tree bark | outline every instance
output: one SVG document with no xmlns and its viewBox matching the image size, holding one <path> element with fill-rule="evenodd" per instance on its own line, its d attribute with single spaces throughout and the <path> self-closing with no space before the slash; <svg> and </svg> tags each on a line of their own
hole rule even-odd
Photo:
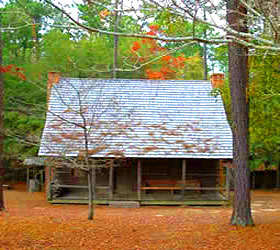
<svg viewBox="0 0 280 250">
<path fill-rule="evenodd" d="M 233 164 L 235 171 L 235 192 L 233 212 L 231 220 L 231 225 L 250 226 L 254 224 L 251 212 L 250 181 L 250 172 L 248 164 L 249 160 L 249 116 L 247 92 L 248 80 L 248 49 L 245 47 L 236 43 L 231 43 L 229 46 L 229 73 L 232 109 L 233 131 Z M 242 6 L 239 0 L 231 0 L 227 2 L 227 18 L 230 26 L 237 31 L 243 32 L 247 32 L 247 25 L 244 17 L 246 14 L 246 8 Z"/>
<path fill-rule="evenodd" d="M 113 73 L 113 79 L 116 79 L 117 77 L 118 58 L 118 53 L 119 41 L 119 37 L 118 35 L 114 35 L 114 50 Z M 118 32 L 118 28 L 119 22 L 120 17 L 118 12 L 115 12 L 115 17 L 114 32 Z M 118 9 L 119 4 L 119 0 L 116 0 L 115 4 L 115 8 Z"/>
<path fill-rule="evenodd" d="M 208 78 L 208 73 L 207 58 L 207 45 L 205 42 L 203 45 L 203 57 L 204 73 L 204 80 L 207 80 Z M 207 38 L 207 33 L 205 29 L 203 33 L 204 38 Z M 206 22 L 206 11 L 204 8 L 204 19 Z"/>
<path fill-rule="evenodd" d="M 88 220 L 93 220 L 94 216 L 94 201 L 96 198 L 95 190 L 96 188 L 96 168 L 91 166 L 88 172 L 88 191 L 89 189 L 88 204 L 89 208 L 88 213 Z"/>
<path fill-rule="evenodd" d="M 94 213 L 93 200 L 93 180 L 92 175 L 92 171 L 91 167 L 88 171 L 88 192 L 89 190 L 88 199 L 88 220 L 93 220 Z"/>
<path fill-rule="evenodd" d="M 4 173 L 3 158 L 3 148 L 4 136 L 3 129 L 4 131 L 3 116 L 4 106 L 3 101 L 4 89 L 3 72 L 1 71 L 2 63 L 3 63 L 2 60 L 2 31 L 0 31 L 0 211 L 5 209 L 4 204 L 3 186 L 2 188 Z M 0 28 L 1 26 L 1 17 L 0 19 Z"/>
</svg>

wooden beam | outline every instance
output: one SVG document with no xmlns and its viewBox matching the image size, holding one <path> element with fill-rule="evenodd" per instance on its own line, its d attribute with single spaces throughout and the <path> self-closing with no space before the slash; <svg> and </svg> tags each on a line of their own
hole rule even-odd
<svg viewBox="0 0 280 250">
<path fill-rule="evenodd" d="M 141 174 L 142 176 L 141 161 L 139 158 L 137 161 L 137 198 L 140 202 L 141 200 L 141 188 L 142 184 L 141 181 L 142 177 Z"/>
<path fill-rule="evenodd" d="M 183 184 L 182 195 L 182 199 L 184 199 L 185 191 L 186 180 L 185 182 L 186 178 L 186 159 L 183 159 L 182 164 L 182 180 Z"/>
<path fill-rule="evenodd" d="M 28 193 L 29 189 L 29 168 L 27 168 L 26 179 L 26 190 Z"/>
<path fill-rule="evenodd" d="M 92 190 L 93 188 L 92 192 L 93 200 L 97 199 L 96 198 L 96 167 L 93 167 L 92 172 L 92 183 L 93 181 Z"/>
<path fill-rule="evenodd" d="M 109 168 L 109 199 L 112 200 L 113 198 L 113 194 L 114 180 L 113 176 L 114 178 L 114 168 L 115 167 L 111 166 Z"/>
<path fill-rule="evenodd" d="M 44 184 L 44 170 L 40 170 L 39 174 L 40 172 L 40 191 L 42 192 L 44 188 L 43 186 Z"/>
<path fill-rule="evenodd" d="M 224 187 L 190 187 L 186 186 L 184 187 L 143 187 L 140 189 L 145 190 L 184 190 L 182 189 L 189 190 L 195 190 L 199 191 L 204 190 L 222 190 L 220 191 L 225 190 L 227 189 Z"/>
<path fill-rule="evenodd" d="M 178 201 L 154 200 L 145 200 L 141 202 L 141 205 L 227 205 L 229 201 L 223 200 L 198 200 Z M 73 197 L 73 199 L 69 199 L 57 200 L 50 201 L 51 204 L 87 204 L 88 202 L 87 198 L 83 199 L 78 199 L 81 197 Z M 92 202 L 95 204 L 109 204 L 109 200 L 96 200 Z"/>
</svg>

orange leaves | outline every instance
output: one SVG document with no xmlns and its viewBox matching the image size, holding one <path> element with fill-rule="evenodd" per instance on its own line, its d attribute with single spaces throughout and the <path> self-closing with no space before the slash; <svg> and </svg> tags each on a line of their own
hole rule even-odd
<svg viewBox="0 0 280 250">
<path fill-rule="evenodd" d="M 165 56 L 164 57 L 163 55 L 162 60 L 167 63 L 171 61 L 170 60 L 173 58 L 169 55 Z"/>
<path fill-rule="evenodd" d="M 232 212 L 232 208 L 225 206 L 216 207 L 161 206 L 155 207 L 143 206 L 139 209 L 123 208 L 114 208 L 107 206 L 96 206 L 96 220 L 90 222 L 85 219 L 87 215 L 87 205 L 70 205 L 60 204 L 52 205 L 47 202 L 43 192 L 27 193 L 25 184 L 15 184 L 15 188 L 9 191 L 5 191 L 5 198 L 7 202 L 7 210 L 0 215 L 0 249 L 24 250 L 28 249 L 57 250 L 86 250 L 147 249 L 151 250 L 166 249 L 205 249 L 214 250 L 245 249 L 256 250 L 262 249 L 277 250 L 279 245 L 279 218 L 280 214 L 279 193 L 274 191 L 265 191 L 253 190 L 254 204 L 258 204 L 254 209 L 254 216 L 259 225 L 255 227 L 242 228 L 230 226 L 228 222 Z"/>
<path fill-rule="evenodd" d="M 159 80 L 172 79 L 172 77 L 175 72 L 175 71 L 170 68 L 166 66 L 162 66 L 159 71 L 153 71 L 149 69 L 146 70 L 146 75 L 148 79 L 155 80 Z"/>
<path fill-rule="evenodd" d="M 159 26 L 157 25 L 150 25 L 149 27 L 150 31 L 145 34 L 149 35 L 154 36 L 158 34 L 159 33 L 161 33 L 160 29 L 159 31 Z"/>
<path fill-rule="evenodd" d="M 61 136 L 62 138 L 70 140 L 78 140 L 83 139 L 83 133 L 62 133 Z"/>
<path fill-rule="evenodd" d="M 159 30 L 159 26 L 157 25 L 150 25 L 149 27 L 151 31 L 158 32 Z"/>
<path fill-rule="evenodd" d="M 156 35 L 156 32 L 154 31 L 150 31 L 145 34 L 149 35 L 154 36 Z"/>
<path fill-rule="evenodd" d="M 105 150 L 107 147 L 107 145 L 99 145 L 101 146 L 97 146 L 96 148 L 88 150 L 88 154 L 90 155 L 94 155 Z"/>
<path fill-rule="evenodd" d="M 20 78 L 22 80 L 26 80 L 26 77 L 23 72 L 24 72 L 24 69 L 19 67 L 15 67 L 17 66 L 13 64 L 10 64 L 6 66 L 0 66 L 0 71 L 3 73 L 7 73 L 11 75 L 13 75 Z"/>
<path fill-rule="evenodd" d="M 156 146 L 148 146 L 146 147 L 145 147 L 143 151 L 146 153 L 154 151 L 160 149 Z"/>
<path fill-rule="evenodd" d="M 108 9 L 106 9 L 102 10 L 99 14 L 100 18 L 103 19 L 107 17 L 110 13 Z"/>
<path fill-rule="evenodd" d="M 132 50 L 134 51 L 138 51 L 141 47 L 140 43 L 136 41 L 134 42 L 133 43 Z"/>
<path fill-rule="evenodd" d="M 187 59 L 182 55 L 183 56 L 178 56 L 177 59 L 180 63 L 182 63 L 186 61 Z"/>
<path fill-rule="evenodd" d="M 123 151 L 119 150 L 113 150 L 109 152 L 105 155 L 109 156 L 110 156 L 110 155 L 115 157 L 118 158 L 125 158 L 125 155 Z"/>
<path fill-rule="evenodd" d="M 148 79 L 155 80 L 163 80 L 165 79 L 163 74 L 160 72 L 153 71 L 149 69 L 146 70 L 146 75 Z"/>
<path fill-rule="evenodd" d="M 133 55 L 131 59 L 134 63 L 138 63 L 142 65 L 147 64 L 144 68 L 145 78 L 155 80 L 180 79 L 184 79 L 185 71 L 185 64 L 188 59 L 183 55 L 174 56 L 168 53 L 168 49 L 165 44 L 154 39 L 149 38 L 145 38 L 133 42 L 131 48 Z M 162 33 L 158 25 L 150 25 L 149 27 L 150 31 L 147 32 L 146 35 L 156 36 Z M 152 59 L 156 57 L 160 58 L 157 61 Z M 149 61 L 153 61 L 150 64 Z"/>
</svg>

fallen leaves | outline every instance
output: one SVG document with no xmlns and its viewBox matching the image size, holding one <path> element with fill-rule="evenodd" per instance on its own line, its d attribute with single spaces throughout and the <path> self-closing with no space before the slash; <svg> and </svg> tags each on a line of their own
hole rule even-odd
<svg viewBox="0 0 280 250">
<path fill-rule="evenodd" d="M 264 249 L 274 250 L 279 249 L 280 215 L 280 208 L 279 193 L 268 192 L 260 197 L 269 197 L 269 207 L 265 201 L 262 206 L 255 207 L 259 213 L 255 214 L 256 227 L 244 228 L 233 227 L 228 224 L 231 214 L 231 208 L 222 207 L 143 207 L 139 209 L 131 208 L 113 208 L 105 206 L 97 206 L 94 221 L 87 221 L 87 206 L 75 205 L 52 205 L 47 202 L 43 193 L 27 193 L 23 191 L 25 187 L 21 189 L 11 190 L 4 192 L 7 210 L 0 215 L 0 250 L 29 250 L 33 249 L 52 250 L 128 250 L 144 249 L 155 250 L 161 249 L 165 250 L 202 249 L 223 250 L 257 250 Z M 260 204 L 256 195 L 252 204 Z"/>
</svg>

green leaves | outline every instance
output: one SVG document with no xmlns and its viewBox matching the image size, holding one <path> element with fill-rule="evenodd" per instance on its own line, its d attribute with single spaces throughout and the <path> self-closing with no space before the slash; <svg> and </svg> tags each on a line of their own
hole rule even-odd
<svg viewBox="0 0 280 250">
<path fill-rule="evenodd" d="M 251 151 L 255 161 L 255 159 L 260 159 L 263 161 L 267 161 L 271 164 L 280 160 L 280 100 L 280 79 L 279 56 L 252 56 L 250 59 L 250 87 L 249 91 L 250 99 L 250 117 Z"/>
</svg>

